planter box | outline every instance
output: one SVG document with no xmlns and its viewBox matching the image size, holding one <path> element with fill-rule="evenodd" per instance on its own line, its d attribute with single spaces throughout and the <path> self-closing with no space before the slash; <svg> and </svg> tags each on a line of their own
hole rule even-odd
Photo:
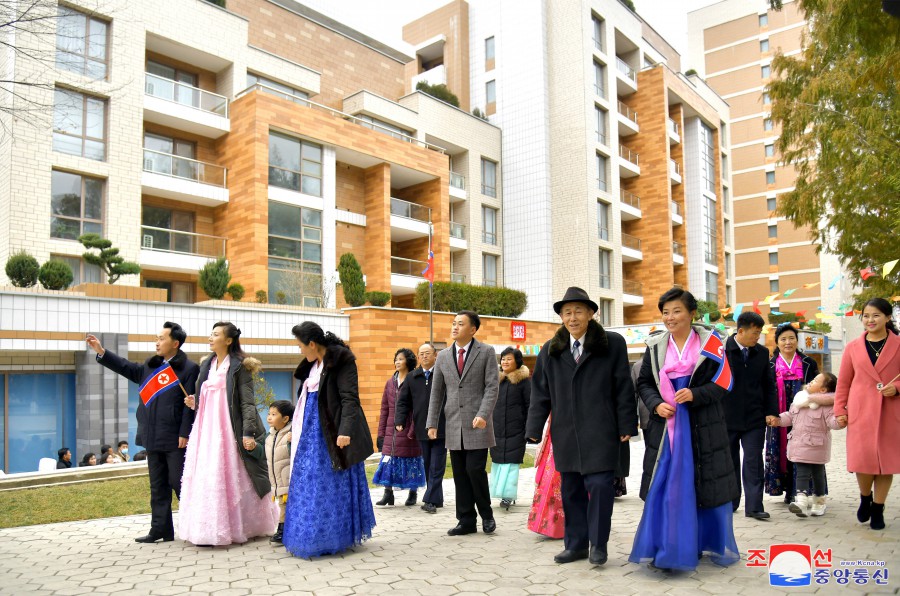
<svg viewBox="0 0 900 596">
<path fill-rule="evenodd" d="M 141 287 L 137 286 L 115 285 L 92 283 L 85 283 L 72 288 L 73 291 L 80 292 L 87 296 L 92 297 L 127 300 L 141 301 L 167 302 L 167 292 L 165 289 Z"/>
</svg>

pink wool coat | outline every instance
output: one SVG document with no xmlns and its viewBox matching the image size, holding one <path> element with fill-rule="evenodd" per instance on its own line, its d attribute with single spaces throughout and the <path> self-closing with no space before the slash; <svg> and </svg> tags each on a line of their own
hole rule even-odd
<svg viewBox="0 0 900 596">
<path fill-rule="evenodd" d="M 823 406 L 816 409 L 804 408 L 792 405 L 790 410 L 780 414 L 781 425 L 793 427 L 788 435 L 787 456 L 790 461 L 794 462 L 812 464 L 825 464 L 830 461 L 831 449 L 831 438 L 830 429 L 840 429 L 831 406 Z M 818 393 L 817 396 L 827 396 L 831 394 Z"/>
<path fill-rule="evenodd" d="M 847 344 L 841 364 L 835 398 L 834 415 L 848 415 L 847 440 L 847 467 L 850 472 L 869 474 L 900 474 L 900 450 L 896 440 L 900 433 L 900 395 L 884 398 L 876 388 L 877 383 L 887 384 L 900 373 L 900 337 L 890 333 L 874 368 L 866 351 L 865 335 Z M 900 379 L 896 379 L 895 386 L 900 387 Z"/>
</svg>

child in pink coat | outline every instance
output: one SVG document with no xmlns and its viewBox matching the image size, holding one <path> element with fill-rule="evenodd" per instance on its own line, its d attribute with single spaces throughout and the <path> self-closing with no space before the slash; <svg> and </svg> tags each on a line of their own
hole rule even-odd
<svg viewBox="0 0 900 596">
<path fill-rule="evenodd" d="M 772 426 L 793 426 L 788 436 L 787 458 L 796 464 L 797 470 L 796 481 L 797 491 L 796 500 L 789 505 L 790 511 L 801 517 L 820 516 L 825 513 L 825 464 L 830 461 L 831 449 L 830 429 L 837 429 L 841 428 L 836 420 L 832 406 L 821 406 L 809 401 L 809 394 L 834 394 L 837 384 L 837 376 L 826 372 L 818 375 L 801 391 L 796 394 L 789 411 L 781 413 L 779 418 L 773 421 Z M 809 486 L 810 476 L 813 484 L 813 495 L 808 495 L 805 487 Z"/>
</svg>

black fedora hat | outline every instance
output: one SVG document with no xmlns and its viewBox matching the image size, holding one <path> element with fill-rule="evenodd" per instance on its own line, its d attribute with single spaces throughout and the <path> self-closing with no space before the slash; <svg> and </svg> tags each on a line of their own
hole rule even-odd
<svg viewBox="0 0 900 596">
<path fill-rule="evenodd" d="M 554 309 L 557 314 L 559 314 L 564 304 L 571 302 L 580 302 L 590 307 L 595 312 L 599 310 L 597 303 L 596 303 L 590 299 L 586 291 L 578 287 L 573 287 L 568 288 L 563 298 L 554 304 Z"/>
</svg>

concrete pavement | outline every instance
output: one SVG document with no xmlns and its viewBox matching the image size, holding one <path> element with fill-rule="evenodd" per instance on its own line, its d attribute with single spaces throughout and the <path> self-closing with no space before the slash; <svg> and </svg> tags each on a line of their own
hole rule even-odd
<svg viewBox="0 0 900 596">
<path fill-rule="evenodd" d="M 371 540 L 350 552 L 309 561 L 295 558 L 263 538 L 232 547 L 200 548 L 178 541 L 153 545 L 137 545 L 132 539 L 147 532 L 149 516 L 145 515 L 0 530 L 0 594 L 215 594 L 219 596 L 246 594 L 424 594 L 428 596 L 487 593 L 499 596 L 522 594 L 665 594 L 689 596 L 782 593 L 900 593 L 900 518 L 897 508 L 899 485 L 890 496 L 886 512 L 887 530 L 878 533 L 854 521 L 859 496 L 854 477 L 845 471 L 845 432 L 834 432 L 833 461 L 827 466 L 831 497 L 825 517 L 802 519 L 790 514 L 780 498 L 765 497 L 771 521 L 758 521 L 744 517 L 741 509 L 733 519 L 742 561 L 728 568 L 719 568 L 704 558 L 696 572 L 671 574 L 626 562 L 643 506 L 637 496 L 643 443 L 633 442 L 629 494 L 616 502 L 607 565 L 594 569 L 584 561 L 562 566 L 553 563 L 553 555 L 563 548 L 561 542 L 543 539 L 524 528 L 533 490 L 533 469 L 521 473 L 518 504 L 508 512 L 495 508 L 498 530 L 494 535 L 446 536 L 446 530 L 454 525 L 452 480 L 444 482 L 448 505 L 434 516 L 402 505 L 376 511 L 378 525 Z M 827 583 L 807 587 L 771 588 L 767 567 L 747 567 L 748 549 L 761 549 L 767 556 L 769 545 L 784 543 L 809 544 L 813 551 L 832 549 L 832 567 L 827 574 Z M 878 585 L 872 575 L 878 567 L 840 567 L 841 560 L 883 561 L 888 571 L 887 585 Z M 840 585 L 831 571 L 850 569 L 848 585 Z M 78 503 L 63 503 L 59 506 L 78 507 Z"/>
</svg>

